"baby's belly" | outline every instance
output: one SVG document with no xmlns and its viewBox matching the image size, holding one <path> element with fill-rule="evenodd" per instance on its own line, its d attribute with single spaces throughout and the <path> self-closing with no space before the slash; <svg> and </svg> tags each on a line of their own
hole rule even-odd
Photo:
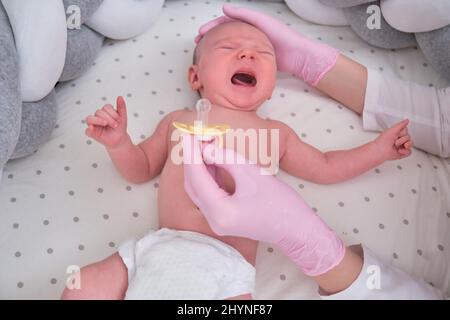
<svg viewBox="0 0 450 320">
<path fill-rule="evenodd" d="M 256 256 L 257 242 L 253 240 L 244 238 L 227 236 L 217 236 L 211 229 L 207 221 L 195 204 L 191 200 L 184 190 L 184 179 L 182 166 L 177 166 L 173 164 L 169 160 L 166 164 L 161 174 L 159 185 L 158 198 L 158 204 L 159 224 L 161 228 L 166 228 L 191 231 L 202 233 L 220 240 L 230 245 L 239 251 L 250 263 L 254 265 Z"/>
</svg>

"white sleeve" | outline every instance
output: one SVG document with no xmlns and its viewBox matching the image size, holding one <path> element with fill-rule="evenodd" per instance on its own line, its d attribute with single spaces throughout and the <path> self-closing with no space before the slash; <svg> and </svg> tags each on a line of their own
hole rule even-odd
<svg viewBox="0 0 450 320">
<path fill-rule="evenodd" d="M 364 262 L 362 270 L 357 279 L 353 282 L 351 286 L 343 291 L 332 295 L 325 296 L 321 296 L 322 299 L 331 300 L 345 300 L 349 299 L 360 300 L 380 300 L 384 299 L 391 300 L 403 299 L 414 300 L 430 300 L 443 299 L 442 293 L 437 289 L 428 284 L 424 281 L 415 279 L 404 272 L 392 266 L 387 265 L 380 260 L 367 248 L 363 246 Z"/>
<path fill-rule="evenodd" d="M 382 73 L 375 70 L 368 69 L 368 75 L 363 114 L 363 126 L 365 130 L 381 131 L 390 127 L 402 120 L 408 118 L 410 121 L 408 128 L 409 133 L 414 143 L 415 147 L 444 158 L 450 156 L 450 88 L 444 89 L 420 85 L 416 83 L 387 76 Z"/>
</svg>

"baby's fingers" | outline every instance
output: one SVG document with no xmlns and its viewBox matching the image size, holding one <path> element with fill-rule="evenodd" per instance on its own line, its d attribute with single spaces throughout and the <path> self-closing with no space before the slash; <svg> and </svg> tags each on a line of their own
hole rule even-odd
<svg viewBox="0 0 450 320">
<path fill-rule="evenodd" d="M 411 141 L 406 142 L 403 146 L 403 147 L 407 149 L 411 149 L 413 146 L 413 142 Z"/>
<path fill-rule="evenodd" d="M 102 129 L 103 128 L 92 125 L 88 125 L 88 127 L 85 131 L 85 134 L 90 137 L 94 139 L 98 139 L 101 134 L 101 131 Z"/>
<path fill-rule="evenodd" d="M 404 129 L 400 131 L 399 135 L 400 137 L 403 136 L 408 135 L 408 127 L 405 127 Z"/>
<path fill-rule="evenodd" d="M 409 141 L 410 141 L 410 136 L 408 135 L 404 135 L 406 136 L 403 136 L 399 138 L 395 141 L 395 145 L 396 147 L 400 147 L 401 146 Z"/>
<path fill-rule="evenodd" d="M 399 150 L 398 148 L 398 152 L 402 157 L 406 157 L 410 155 L 411 155 L 412 151 L 410 149 L 400 148 Z"/>
<path fill-rule="evenodd" d="M 112 105 L 108 104 L 101 109 L 103 110 L 110 115 L 113 119 L 118 120 L 119 120 L 120 116 L 116 110 L 114 109 Z"/>
<path fill-rule="evenodd" d="M 390 128 L 391 132 L 396 132 L 400 134 L 404 129 L 406 129 L 409 123 L 409 121 L 408 119 L 404 119 L 396 124 L 392 127 Z"/>
<path fill-rule="evenodd" d="M 117 128 L 118 124 L 118 122 L 111 117 L 107 112 L 102 109 L 96 111 L 95 116 L 96 116 L 106 121 L 109 126 L 113 128 Z"/>
<path fill-rule="evenodd" d="M 88 126 L 104 126 L 108 125 L 108 122 L 106 120 L 96 116 L 89 116 L 86 118 L 86 122 Z"/>
</svg>

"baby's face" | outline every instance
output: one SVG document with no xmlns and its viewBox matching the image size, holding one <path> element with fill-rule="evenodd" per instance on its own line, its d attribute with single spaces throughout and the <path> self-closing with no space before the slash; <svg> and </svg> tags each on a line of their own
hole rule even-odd
<svg viewBox="0 0 450 320">
<path fill-rule="evenodd" d="M 245 110 L 255 110 L 264 102 L 271 97 L 276 81 L 276 60 L 273 46 L 264 33 L 249 24 L 238 22 L 230 22 L 219 25 L 208 32 L 200 42 L 197 48 L 197 63 L 189 69 L 189 78 L 192 89 L 200 91 L 202 97 L 209 99 L 212 104 L 234 109 Z"/>
</svg>

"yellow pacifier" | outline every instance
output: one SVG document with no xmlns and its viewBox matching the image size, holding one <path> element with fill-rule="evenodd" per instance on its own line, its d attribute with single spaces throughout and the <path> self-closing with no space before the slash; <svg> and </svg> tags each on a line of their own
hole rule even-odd
<svg viewBox="0 0 450 320">
<path fill-rule="evenodd" d="M 172 122 L 173 126 L 178 129 L 182 132 L 199 136 L 200 140 L 205 141 L 209 141 L 213 139 L 213 137 L 220 136 L 227 133 L 230 128 L 230 126 L 226 124 L 220 124 L 208 125 L 208 114 L 211 109 L 211 105 L 208 99 L 199 99 L 196 104 L 197 119 L 193 125 L 180 122 Z"/>
</svg>

